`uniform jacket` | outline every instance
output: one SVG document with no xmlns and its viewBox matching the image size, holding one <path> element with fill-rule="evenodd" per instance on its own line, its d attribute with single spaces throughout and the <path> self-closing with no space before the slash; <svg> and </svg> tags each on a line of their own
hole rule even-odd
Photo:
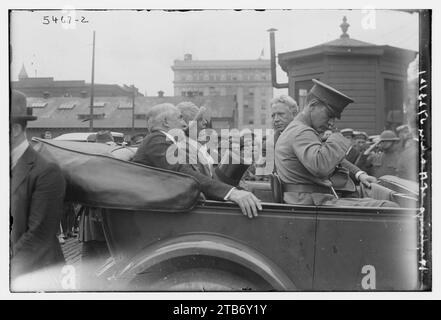
<svg viewBox="0 0 441 320">
<path fill-rule="evenodd" d="M 201 185 L 201 189 L 208 198 L 216 200 L 223 200 L 232 187 L 232 186 L 225 184 L 199 172 L 193 165 L 176 163 L 171 165 L 166 158 L 168 148 L 173 145 L 174 142 L 169 140 L 162 131 L 154 131 L 146 137 L 134 156 L 133 161 L 147 165 L 160 168 L 184 173 L 194 177 Z"/>
<path fill-rule="evenodd" d="M 345 159 L 346 153 L 350 146 L 350 142 L 339 133 L 332 133 L 324 143 L 318 133 L 312 128 L 303 123 L 301 120 L 294 119 L 283 132 L 276 143 L 275 158 L 275 162 L 279 176 L 284 183 L 315 185 L 330 187 L 332 184 L 329 179 L 338 164 L 348 169 L 351 176 L 360 170 L 357 167 Z M 348 205 L 348 200 L 337 203 L 332 194 L 315 193 L 285 192 L 284 199 L 287 203 L 310 205 Z M 359 203 L 367 203 L 365 200 Z"/>
<path fill-rule="evenodd" d="M 65 191 L 65 181 L 60 169 L 56 164 L 49 162 L 36 152 L 29 146 L 12 170 L 11 183 L 11 231 L 10 235 L 11 253 L 11 278 L 55 264 L 64 263 L 64 258 L 56 234 L 59 229 L 62 214 Z"/>
</svg>

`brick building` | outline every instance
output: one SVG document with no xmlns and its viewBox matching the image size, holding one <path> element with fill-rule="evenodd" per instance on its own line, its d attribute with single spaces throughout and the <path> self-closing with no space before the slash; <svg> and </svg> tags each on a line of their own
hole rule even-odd
<svg viewBox="0 0 441 320">
<path fill-rule="evenodd" d="M 237 102 L 237 123 L 239 128 L 262 128 L 270 126 L 269 103 L 273 96 L 273 89 L 271 84 L 270 65 L 270 61 L 261 59 L 253 60 L 193 60 L 191 54 L 186 54 L 183 60 L 175 60 L 172 69 L 174 72 L 174 95 L 186 97 L 229 96 L 234 96 Z"/>
<path fill-rule="evenodd" d="M 29 77 L 23 64 L 18 77 L 19 81 L 11 81 L 11 87 L 22 92 L 29 97 L 81 97 L 85 98 L 90 96 L 91 85 L 82 80 L 55 81 L 53 77 Z M 116 84 L 94 84 L 94 96 L 98 97 L 125 96 L 130 96 L 134 93 L 132 87 L 126 86 L 120 86 Z M 136 87 L 135 88 L 136 95 L 141 95 Z"/>
<path fill-rule="evenodd" d="M 94 101 L 94 131 L 101 130 L 108 130 L 121 132 L 128 136 L 146 132 L 146 113 L 152 107 L 158 104 L 167 102 L 175 105 L 183 101 L 191 101 L 197 105 L 206 107 L 214 129 L 233 128 L 237 126 L 236 110 L 237 106 L 233 96 L 193 97 L 170 97 L 166 96 L 150 97 L 139 96 L 135 98 L 134 123 L 134 129 L 132 129 L 132 118 L 133 112 L 132 97 L 97 97 Z M 37 137 L 42 137 L 45 131 L 51 131 L 53 137 L 72 132 L 85 132 L 89 131 L 90 99 L 78 97 L 53 97 L 49 98 L 27 97 L 28 107 L 32 107 L 33 113 L 39 119 L 28 122 L 28 138 Z"/>
</svg>

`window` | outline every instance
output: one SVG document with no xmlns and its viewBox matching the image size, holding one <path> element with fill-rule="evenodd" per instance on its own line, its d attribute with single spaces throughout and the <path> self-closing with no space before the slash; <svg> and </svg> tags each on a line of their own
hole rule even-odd
<svg viewBox="0 0 441 320">
<path fill-rule="evenodd" d="M 80 120 L 86 120 L 90 119 L 90 114 L 78 114 L 77 117 Z M 93 114 L 93 119 L 95 120 L 104 119 L 105 117 L 105 113 L 101 113 L 99 114 Z"/>
<path fill-rule="evenodd" d="M 73 109 L 76 105 L 76 102 L 66 102 L 68 103 L 64 103 L 58 106 L 58 109 L 62 110 L 66 109 L 64 110 L 69 110 Z"/>
<path fill-rule="evenodd" d="M 132 109 L 132 102 L 124 101 L 126 102 L 119 102 L 117 108 L 118 109 Z"/>
<path fill-rule="evenodd" d="M 146 120 L 146 114 L 135 114 L 135 119 L 138 120 Z"/>
<path fill-rule="evenodd" d="M 302 109 L 304 107 L 306 103 L 307 91 L 306 89 L 299 89 L 299 92 L 298 97 L 299 105 Z"/>
<path fill-rule="evenodd" d="M 295 84 L 295 100 L 296 100 L 298 104 L 300 109 L 302 110 L 306 103 L 306 98 L 308 91 L 312 88 L 313 84 L 312 80 L 306 80 L 302 81 L 296 81 Z"/>
<path fill-rule="evenodd" d="M 93 107 L 96 108 L 103 108 L 106 104 L 106 102 L 94 102 Z"/>
<path fill-rule="evenodd" d="M 265 125 L 266 123 L 266 115 L 263 111 L 260 115 L 261 119 L 261 125 Z"/>
<path fill-rule="evenodd" d="M 384 107 L 385 127 L 390 130 L 394 130 L 396 126 L 402 123 L 403 119 L 403 99 L 404 93 L 403 82 L 399 80 L 384 79 Z"/>
<path fill-rule="evenodd" d="M 30 107 L 33 108 L 42 108 L 46 107 L 48 103 L 46 102 L 36 102 L 32 103 Z"/>
</svg>

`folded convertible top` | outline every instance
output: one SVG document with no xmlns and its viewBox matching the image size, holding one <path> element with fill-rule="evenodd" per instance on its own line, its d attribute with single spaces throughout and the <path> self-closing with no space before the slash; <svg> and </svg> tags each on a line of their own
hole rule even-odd
<svg viewBox="0 0 441 320">
<path fill-rule="evenodd" d="M 195 205 L 199 197 L 200 191 L 200 185 L 193 177 L 180 173 L 151 167 L 118 159 L 112 157 L 112 151 L 115 147 L 97 143 L 46 140 L 34 138 L 36 151 L 49 160 L 58 164 L 62 170 L 67 182 L 66 199 L 95 207 L 168 212 L 182 212 L 191 210 Z"/>
</svg>

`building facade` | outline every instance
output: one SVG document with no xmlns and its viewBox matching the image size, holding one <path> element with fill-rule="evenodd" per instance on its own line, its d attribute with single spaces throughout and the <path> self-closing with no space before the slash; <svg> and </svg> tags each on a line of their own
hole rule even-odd
<svg viewBox="0 0 441 320">
<path fill-rule="evenodd" d="M 161 96 L 154 97 L 137 96 L 134 100 L 130 97 L 98 97 L 94 99 L 93 120 L 93 131 L 104 130 L 114 131 L 123 133 L 129 138 L 134 135 L 146 132 L 147 125 L 146 114 L 153 106 L 163 103 L 171 103 L 175 105 L 184 101 L 190 101 L 199 106 L 204 106 L 207 110 L 204 117 L 210 120 L 213 129 L 218 131 L 225 128 L 229 129 L 237 127 L 236 112 L 237 108 L 234 96 L 192 97 Z M 42 137 L 46 131 L 50 131 L 54 138 L 62 134 L 76 132 L 88 132 L 90 123 L 90 99 L 78 97 L 53 97 L 47 98 L 27 97 L 27 106 L 32 109 L 32 114 L 37 116 L 37 120 L 28 122 L 27 134 L 29 139 L 33 137 Z"/>
<path fill-rule="evenodd" d="M 273 89 L 271 84 L 270 61 L 262 59 L 254 60 L 193 60 L 191 54 L 186 54 L 183 60 L 175 60 L 172 69 L 174 73 L 174 96 L 190 97 L 201 96 L 234 96 L 237 104 L 237 122 L 238 128 L 265 128 L 270 126 L 269 103 L 273 96 Z"/>
<path fill-rule="evenodd" d="M 83 80 L 68 80 L 58 81 L 51 77 L 29 77 L 23 64 L 18 77 L 18 81 L 11 81 L 11 88 L 21 91 L 28 97 L 43 97 L 47 98 L 52 97 L 90 97 L 91 88 L 91 84 L 87 83 Z M 136 87 L 134 88 L 127 86 L 120 86 L 116 84 L 98 84 L 94 83 L 94 96 L 98 97 L 121 96 L 132 96 L 134 90 L 137 96 L 141 95 Z"/>
<path fill-rule="evenodd" d="M 281 68 L 287 73 L 289 81 L 289 95 L 295 98 L 301 109 L 305 104 L 307 92 L 313 85 L 312 79 L 320 80 L 336 88 L 351 97 L 354 101 L 345 111 L 336 124 L 340 129 L 348 127 L 358 130 L 365 131 L 369 134 L 377 134 L 386 129 L 393 129 L 405 121 L 403 106 L 407 90 L 407 71 L 409 64 L 416 56 L 416 52 L 386 45 L 377 45 L 351 38 L 347 32 L 349 25 L 344 17 L 341 27 L 342 33 L 339 38 L 313 47 L 279 54 L 278 59 Z"/>
</svg>

